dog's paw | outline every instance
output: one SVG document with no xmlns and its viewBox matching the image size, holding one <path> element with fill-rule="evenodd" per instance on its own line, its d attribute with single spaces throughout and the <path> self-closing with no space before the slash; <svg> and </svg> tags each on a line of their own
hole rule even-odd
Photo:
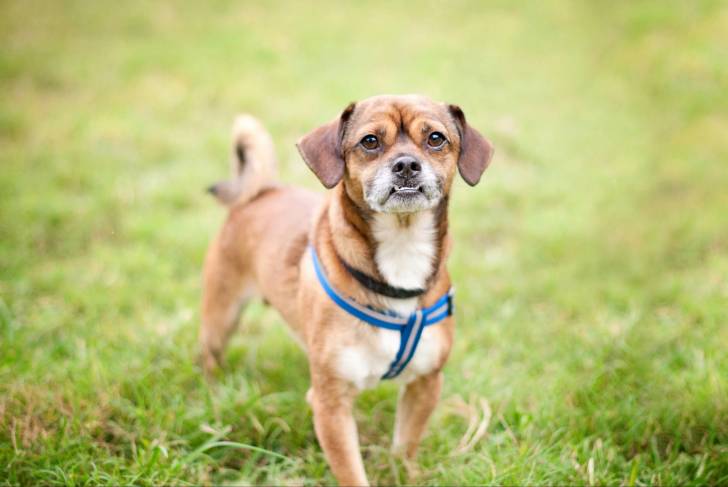
<svg viewBox="0 0 728 487">
<path fill-rule="evenodd" d="M 390 451 L 393 457 L 400 461 L 406 472 L 408 479 L 410 482 L 417 478 L 421 473 L 419 466 L 415 459 L 415 451 L 412 447 L 408 449 L 405 444 L 397 443 L 396 442 L 392 444 Z"/>
<path fill-rule="evenodd" d="M 205 376 L 209 380 L 215 378 L 216 373 L 222 369 L 223 365 L 220 357 L 216 354 L 208 350 L 200 352 L 198 359 L 198 363 L 202 370 Z"/>
</svg>

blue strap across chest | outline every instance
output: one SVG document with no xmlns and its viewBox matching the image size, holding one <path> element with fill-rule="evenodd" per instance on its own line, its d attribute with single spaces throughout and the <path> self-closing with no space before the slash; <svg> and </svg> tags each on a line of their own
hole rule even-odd
<svg viewBox="0 0 728 487">
<path fill-rule="evenodd" d="M 418 345 L 424 328 L 438 323 L 453 314 L 453 292 L 452 288 L 432 305 L 428 307 L 418 309 L 408 316 L 403 316 L 393 311 L 377 310 L 360 304 L 350 298 L 345 297 L 338 293 L 330 284 L 323 270 L 321 263 L 313 246 L 309 246 L 316 274 L 321 285 L 332 300 L 341 308 L 356 318 L 376 327 L 383 328 L 400 332 L 400 344 L 399 349 L 387 372 L 383 375 L 381 379 L 392 379 L 401 373 L 415 354 Z"/>
</svg>

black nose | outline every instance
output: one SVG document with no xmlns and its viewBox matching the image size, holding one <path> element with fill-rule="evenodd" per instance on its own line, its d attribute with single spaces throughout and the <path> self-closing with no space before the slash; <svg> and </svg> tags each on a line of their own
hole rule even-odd
<svg viewBox="0 0 728 487">
<path fill-rule="evenodd" d="M 405 178 L 413 176 L 419 173 L 422 168 L 420 162 L 413 157 L 409 156 L 401 156 L 395 160 L 395 162 L 392 168 L 392 172 L 397 175 Z"/>
</svg>

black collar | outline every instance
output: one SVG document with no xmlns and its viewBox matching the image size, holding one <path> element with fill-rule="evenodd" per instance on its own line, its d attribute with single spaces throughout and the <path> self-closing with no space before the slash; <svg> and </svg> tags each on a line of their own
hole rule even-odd
<svg viewBox="0 0 728 487">
<path fill-rule="evenodd" d="M 351 266 L 339 256 L 339 260 L 349 273 L 353 277 L 362 285 L 369 290 L 387 297 L 401 299 L 411 298 L 419 296 L 425 293 L 426 289 L 406 289 L 392 286 L 384 282 L 378 280 Z"/>
</svg>

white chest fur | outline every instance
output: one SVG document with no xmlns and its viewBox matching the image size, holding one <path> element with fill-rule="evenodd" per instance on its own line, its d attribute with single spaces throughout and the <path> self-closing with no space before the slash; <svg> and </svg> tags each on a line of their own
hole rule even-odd
<svg viewBox="0 0 728 487">
<path fill-rule="evenodd" d="M 371 327 L 371 333 L 367 333 L 367 339 L 355 345 L 344 347 L 339 353 L 337 367 L 340 376 L 354 384 L 360 390 L 374 387 L 387 371 L 399 348 L 401 334 L 397 331 Z M 407 366 L 394 381 L 407 383 L 419 376 L 430 372 L 437 366 L 442 352 L 443 342 L 441 334 L 441 327 L 431 326 L 424 329 L 415 354 Z"/>
<path fill-rule="evenodd" d="M 389 285 L 408 289 L 423 288 L 432 272 L 436 250 L 435 246 L 436 230 L 434 217 L 430 211 L 408 217 L 406 226 L 396 215 L 382 214 L 375 216 L 372 227 L 373 235 L 378 244 L 375 259 L 379 271 Z M 338 362 L 339 373 L 361 389 L 372 387 L 377 384 L 394 359 L 400 345 L 400 332 L 371 327 L 363 334 L 367 337 L 355 345 L 349 346 L 341 350 Z M 408 365 L 396 379 L 406 383 L 418 376 L 432 371 L 437 364 L 441 353 L 442 342 L 439 326 L 425 328 L 415 353 Z M 417 305 L 417 299 L 400 299 L 382 298 L 381 305 L 405 315 L 412 313 Z"/>
<path fill-rule="evenodd" d="M 427 278 L 431 275 L 436 250 L 435 246 L 436 228 L 433 214 L 429 210 L 415 215 L 410 216 L 406 225 L 402 223 L 397 215 L 387 214 L 379 214 L 374 217 L 372 228 L 373 236 L 377 243 L 377 248 L 375 256 L 377 267 L 387 283 L 393 286 L 408 289 L 424 288 Z M 416 298 L 404 300 L 390 299 L 387 303 L 388 307 L 403 314 L 410 314 L 416 308 Z"/>
</svg>

